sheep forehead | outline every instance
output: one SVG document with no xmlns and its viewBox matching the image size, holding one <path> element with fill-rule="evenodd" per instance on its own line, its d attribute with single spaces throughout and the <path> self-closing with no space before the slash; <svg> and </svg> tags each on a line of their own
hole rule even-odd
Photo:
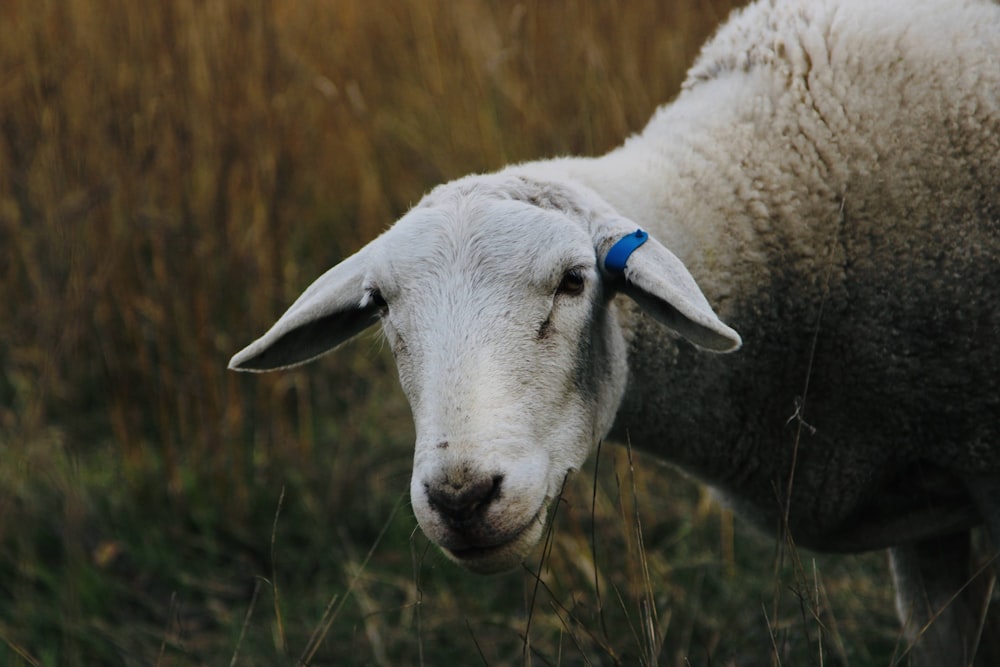
<svg viewBox="0 0 1000 667">
<path fill-rule="evenodd" d="M 432 281 L 438 283 L 451 279 L 468 282 L 519 284 L 525 287 L 547 285 L 569 267 L 594 265 L 596 261 L 594 248 L 584 224 L 563 213 L 509 197 L 506 190 L 494 188 L 466 188 L 451 192 L 435 192 L 401 219 L 387 234 L 381 266 L 384 274 L 376 278 L 381 283 L 401 289 Z"/>
</svg>

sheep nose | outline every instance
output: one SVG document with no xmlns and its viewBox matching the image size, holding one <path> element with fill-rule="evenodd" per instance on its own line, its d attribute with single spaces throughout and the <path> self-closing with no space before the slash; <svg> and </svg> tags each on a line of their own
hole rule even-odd
<svg viewBox="0 0 1000 667">
<path fill-rule="evenodd" d="M 503 476 L 497 475 L 492 477 L 481 478 L 476 480 L 455 482 L 446 479 L 435 485 L 425 484 L 429 504 L 440 516 L 453 525 L 465 523 L 484 513 L 489 504 L 498 497 Z"/>
</svg>

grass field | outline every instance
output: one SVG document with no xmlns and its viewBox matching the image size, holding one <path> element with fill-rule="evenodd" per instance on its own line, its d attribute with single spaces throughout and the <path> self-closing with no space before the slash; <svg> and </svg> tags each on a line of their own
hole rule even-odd
<svg viewBox="0 0 1000 667">
<path fill-rule="evenodd" d="M 303 369 L 259 377 L 226 372 L 228 357 L 265 329 L 315 276 L 374 237 L 436 183 L 514 161 L 564 153 L 599 154 L 641 127 L 656 105 L 672 98 L 699 45 L 731 8 L 726 0 L 491 2 L 472 0 L 361 1 L 195 0 L 145 3 L 117 0 L 4 0 L 0 13 L 0 665 L 840 665 L 889 665 L 899 648 L 884 556 L 819 557 L 746 531 L 694 484 L 656 462 L 610 445 L 567 485 L 548 543 L 522 571 L 486 579 L 460 571 L 438 554 L 416 528 L 407 498 L 412 428 L 388 353 L 372 334 Z"/>
</svg>

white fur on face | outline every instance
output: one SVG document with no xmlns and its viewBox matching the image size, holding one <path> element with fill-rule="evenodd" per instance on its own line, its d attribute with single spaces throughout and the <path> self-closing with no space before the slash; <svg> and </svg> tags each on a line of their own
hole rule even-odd
<svg viewBox="0 0 1000 667">
<path fill-rule="evenodd" d="M 401 383 L 413 410 L 417 433 L 411 493 L 414 512 L 424 532 L 456 560 L 475 571 L 492 572 L 513 567 L 527 555 L 543 533 L 548 505 L 559 493 L 566 474 L 580 466 L 596 443 L 608 431 L 624 386 L 624 343 L 601 283 L 594 246 L 586 224 L 558 211 L 499 196 L 483 185 L 483 193 L 464 191 L 452 198 L 443 188 L 403 218 L 382 240 L 372 273 L 365 278 L 366 298 L 383 299 L 382 326 L 396 359 Z M 559 290 L 565 275 L 571 271 L 585 280 L 582 292 Z"/>
</svg>

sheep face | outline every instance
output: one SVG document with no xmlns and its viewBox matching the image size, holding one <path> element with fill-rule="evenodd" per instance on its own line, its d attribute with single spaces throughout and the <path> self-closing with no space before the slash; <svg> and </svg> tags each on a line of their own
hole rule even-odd
<svg viewBox="0 0 1000 667">
<path fill-rule="evenodd" d="M 624 340 L 599 274 L 594 246 L 586 229 L 564 214 L 521 202 L 468 196 L 447 203 L 416 208 L 390 232 L 364 284 L 365 300 L 377 303 L 385 336 L 395 356 L 402 386 L 413 410 L 417 434 L 411 492 L 413 510 L 424 532 L 453 558 L 473 570 L 489 573 L 519 564 L 542 534 L 547 507 L 559 492 L 566 474 L 581 465 L 593 446 L 608 431 L 625 384 Z"/>
<path fill-rule="evenodd" d="M 609 274 L 602 263 L 610 245 L 636 229 L 585 192 L 523 178 L 475 177 L 439 187 L 384 235 L 316 281 L 265 336 L 234 357 L 231 367 L 243 370 L 265 370 L 307 361 L 379 320 L 396 360 L 401 384 L 411 406 L 417 430 L 411 493 L 415 515 L 425 533 L 452 558 L 473 571 L 488 573 L 511 568 L 523 560 L 542 535 L 547 511 L 569 472 L 579 467 L 611 426 L 627 381 L 626 344 L 612 298 L 621 291 L 633 297 L 651 314 L 703 346 L 721 350 L 736 347 L 740 338 L 717 319 L 681 263 L 654 240 L 634 255 L 622 276 Z"/>
</svg>

